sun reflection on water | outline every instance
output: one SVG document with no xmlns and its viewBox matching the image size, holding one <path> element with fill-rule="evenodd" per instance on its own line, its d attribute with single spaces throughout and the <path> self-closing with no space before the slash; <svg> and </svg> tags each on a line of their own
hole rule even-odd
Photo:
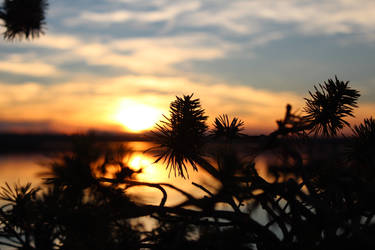
<svg viewBox="0 0 375 250">
<path fill-rule="evenodd" d="M 173 170 L 169 176 L 169 170 L 162 162 L 155 163 L 155 158 L 148 154 L 143 153 L 143 151 L 153 146 L 150 142 L 131 142 L 126 145 L 134 150 L 135 150 L 128 161 L 128 165 L 134 170 L 142 169 L 141 173 L 135 175 L 136 180 L 141 182 L 158 183 L 168 183 L 189 193 L 196 197 L 201 197 L 207 194 L 192 184 L 192 182 L 200 184 L 212 192 L 215 193 L 219 185 L 219 183 L 205 171 L 201 169 L 194 171 L 189 167 L 189 179 L 184 179 L 173 174 Z M 126 193 L 137 200 L 149 204 L 158 205 L 162 197 L 161 191 L 155 188 L 143 186 L 135 186 L 127 190 Z M 173 206 L 185 200 L 185 197 L 178 192 L 168 187 L 163 186 L 167 192 L 168 196 L 166 205 Z"/>
<path fill-rule="evenodd" d="M 142 172 L 134 175 L 135 180 L 140 182 L 157 183 L 168 183 L 189 193 L 196 197 L 201 197 L 207 194 L 192 184 L 194 182 L 205 187 L 211 192 L 215 193 L 218 187 L 218 182 L 202 169 L 194 171 L 189 167 L 189 180 L 174 176 L 173 171 L 169 177 L 169 169 L 166 169 L 165 164 L 161 163 L 154 163 L 155 159 L 153 156 L 143 153 L 143 151 L 153 146 L 153 144 L 146 142 L 129 142 L 124 143 L 126 147 L 133 149 L 133 153 L 124 158 L 123 161 L 134 170 L 142 169 Z M 43 177 L 49 177 L 40 173 L 45 173 L 49 171 L 47 164 L 54 160 L 40 154 L 19 154 L 17 155 L 4 155 L 0 156 L 0 171 L 1 175 L 0 182 L 1 186 L 6 182 L 12 185 L 14 183 L 19 182 L 23 184 L 30 182 L 35 186 L 40 186 L 43 182 Z M 127 194 L 133 197 L 137 200 L 150 204 L 159 205 L 163 194 L 158 189 L 144 186 L 136 186 L 126 190 Z M 186 198 L 172 188 L 164 187 L 168 194 L 167 205 L 175 205 L 182 201 Z M 109 166 L 108 170 L 103 177 L 114 178 L 115 173 L 119 171 L 119 166 Z M 101 175 L 99 172 L 95 174 Z"/>
<path fill-rule="evenodd" d="M 131 157 L 129 161 L 129 165 L 133 170 L 137 171 L 141 169 L 141 173 L 137 174 L 136 178 L 140 181 L 156 182 L 160 181 L 165 180 L 163 171 L 161 171 L 160 166 L 158 169 L 156 165 L 157 164 L 153 164 L 154 160 L 150 157 L 140 153 L 136 153 L 135 155 Z"/>
</svg>

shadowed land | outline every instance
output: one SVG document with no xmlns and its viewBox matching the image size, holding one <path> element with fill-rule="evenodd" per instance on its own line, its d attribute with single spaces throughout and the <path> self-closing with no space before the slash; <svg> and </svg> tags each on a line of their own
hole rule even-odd
<svg viewBox="0 0 375 250">
<path fill-rule="evenodd" d="M 54 134 L 26 134 L 4 133 L 0 133 L 0 154 L 5 153 L 28 153 L 26 152 L 35 153 L 42 153 L 64 151 L 68 151 L 72 149 L 72 144 L 73 138 L 78 135 Z M 106 133 L 94 132 L 97 142 L 116 142 L 139 141 L 148 141 L 147 134 L 117 133 Z"/>
</svg>

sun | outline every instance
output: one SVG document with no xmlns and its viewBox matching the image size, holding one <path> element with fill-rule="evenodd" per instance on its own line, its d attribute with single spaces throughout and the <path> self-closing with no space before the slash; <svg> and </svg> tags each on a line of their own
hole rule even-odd
<svg viewBox="0 0 375 250">
<path fill-rule="evenodd" d="M 118 111 L 115 116 L 115 120 L 124 126 L 128 130 L 132 132 L 140 132 L 145 130 L 150 129 L 154 126 L 157 121 L 159 121 L 163 113 L 156 108 L 139 103 L 131 101 L 123 101 L 120 105 Z"/>
</svg>

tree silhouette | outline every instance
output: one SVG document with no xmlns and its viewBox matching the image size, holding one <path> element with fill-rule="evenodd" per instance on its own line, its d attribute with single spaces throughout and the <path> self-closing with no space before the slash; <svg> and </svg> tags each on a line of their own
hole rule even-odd
<svg viewBox="0 0 375 250">
<path fill-rule="evenodd" d="M 358 91 L 350 88 L 348 85 L 350 81 L 344 82 L 338 80 L 336 75 L 335 80 L 330 79 L 323 85 L 319 84 L 319 89 L 315 86 L 315 93 L 309 92 L 311 99 L 305 98 L 306 102 L 306 106 L 304 110 L 307 114 L 304 118 L 310 122 L 311 126 L 311 132 L 328 136 L 337 135 L 338 130 L 342 129 L 346 125 L 350 124 L 342 118 L 349 116 L 353 116 L 353 108 L 357 107 L 357 100 L 360 95 Z"/>
<path fill-rule="evenodd" d="M 351 163 L 355 165 L 358 171 L 363 171 L 362 175 L 367 179 L 371 181 L 375 181 L 374 165 L 375 167 L 375 154 L 374 156 L 375 148 L 375 121 L 372 117 L 368 119 L 364 119 L 363 123 L 359 125 L 355 125 L 353 129 L 353 135 L 348 146 L 347 155 L 348 153 L 348 159 Z"/>
<path fill-rule="evenodd" d="M 136 176 L 140 171 L 131 170 L 126 160 L 131 152 L 130 148 L 107 145 L 97 142 L 93 135 L 79 136 L 75 139 L 73 150 L 51 163 L 45 191 L 27 186 L 3 187 L 0 197 L 5 203 L 0 210 L 0 244 L 22 249 L 266 249 L 374 249 L 375 215 L 374 155 L 375 145 L 374 135 L 375 121 L 370 118 L 352 128 L 353 136 L 345 138 L 338 138 L 339 131 L 348 124 L 343 118 L 352 115 L 359 93 L 337 78 L 328 81 L 306 99 L 305 114 L 300 115 L 292 112 L 292 107 L 287 105 L 285 117 L 277 121 L 278 128 L 267 136 L 259 137 L 255 143 L 244 135 L 239 136 L 243 123 L 237 117 L 230 121 L 227 115 L 219 116 L 214 123 L 214 129 L 209 134 L 204 111 L 199 100 L 190 95 L 179 97 L 171 103 L 169 116 L 159 123 L 152 137 L 156 146 L 147 151 L 155 155 L 156 161 L 163 161 L 167 169 L 187 179 L 189 170 L 206 171 L 218 184 L 215 188 L 204 183 L 191 182 L 194 187 L 201 190 L 205 195 L 190 193 L 169 183 L 151 183 L 138 181 Z M 125 191 L 135 186 L 145 186 L 157 189 L 163 194 L 159 205 L 150 205 L 129 198 Z M 133 218 L 146 218 L 156 219 L 157 225 L 150 231 L 134 226 Z M 265 155 L 276 162 L 269 164 L 267 176 L 261 175 L 257 166 L 257 158 Z M 176 205 L 166 206 L 170 188 L 186 198 Z"/>
<path fill-rule="evenodd" d="M 3 21 L 6 29 L 3 35 L 4 39 L 13 40 L 17 37 L 21 39 L 25 37 L 26 39 L 38 37 L 39 35 L 44 33 L 45 25 L 45 12 L 48 6 L 47 0 L 4 0 L 3 6 L 0 9 L 0 17 Z"/>
<path fill-rule="evenodd" d="M 202 158 L 202 150 L 204 143 L 205 137 L 204 137 L 209 127 L 206 124 L 207 116 L 204 115 L 204 111 L 201 107 L 199 99 L 193 99 L 193 94 L 175 98 L 177 99 L 170 104 L 170 117 L 158 124 L 157 125 L 157 130 L 153 132 L 154 136 L 153 138 L 158 146 L 150 149 L 149 151 L 153 152 L 157 158 L 155 162 L 162 160 L 166 163 L 167 168 L 173 169 L 175 175 L 177 174 L 183 177 L 187 174 L 187 164 L 190 163 L 194 170 L 197 170 L 197 162 Z"/>
<path fill-rule="evenodd" d="M 243 129 L 244 122 L 237 118 L 237 117 L 233 118 L 231 122 L 229 122 L 229 120 L 228 115 L 224 114 L 216 118 L 215 117 L 214 125 L 214 129 L 212 130 L 212 134 L 213 136 L 218 138 L 222 137 L 229 141 L 231 141 L 241 136 L 240 130 L 241 132 Z"/>
</svg>

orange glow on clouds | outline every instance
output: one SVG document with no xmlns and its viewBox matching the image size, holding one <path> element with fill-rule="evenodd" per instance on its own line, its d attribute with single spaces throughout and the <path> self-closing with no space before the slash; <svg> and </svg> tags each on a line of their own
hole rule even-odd
<svg viewBox="0 0 375 250">
<path fill-rule="evenodd" d="M 0 82 L 0 120 L 14 122 L 12 128 L 23 126 L 23 132 L 46 129 L 42 126 L 38 126 L 38 122 L 46 123 L 50 130 L 71 133 L 80 132 L 90 129 L 101 129 L 107 131 L 115 131 L 126 130 L 134 132 L 139 132 L 150 129 L 158 122 L 163 119 L 162 114 L 169 116 L 168 110 L 170 102 L 178 96 L 194 93 L 195 98 L 200 98 L 203 107 L 209 117 L 208 125 L 212 125 L 213 118 L 221 114 L 227 114 L 232 117 L 236 116 L 245 121 L 245 127 L 249 134 L 267 133 L 276 128 L 276 120 L 284 116 L 286 103 L 293 105 L 293 111 L 301 111 L 304 104 L 303 96 L 290 92 L 274 92 L 257 89 L 250 86 L 229 85 L 221 82 L 208 84 L 204 81 L 198 82 L 182 77 L 128 76 L 122 77 L 110 77 L 82 78 L 78 77 L 73 81 L 63 82 L 56 84 L 46 85 L 35 82 L 28 82 L 16 85 Z M 348 120 L 351 124 L 357 124 L 363 121 L 363 118 L 374 116 L 375 102 L 362 103 L 360 99 L 359 108 L 355 110 L 356 117 Z M 22 125 L 26 122 L 35 122 L 34 127 Z M 15 126 L 17 122 L 21 122 L 19 126 Z"/>
</svg>

